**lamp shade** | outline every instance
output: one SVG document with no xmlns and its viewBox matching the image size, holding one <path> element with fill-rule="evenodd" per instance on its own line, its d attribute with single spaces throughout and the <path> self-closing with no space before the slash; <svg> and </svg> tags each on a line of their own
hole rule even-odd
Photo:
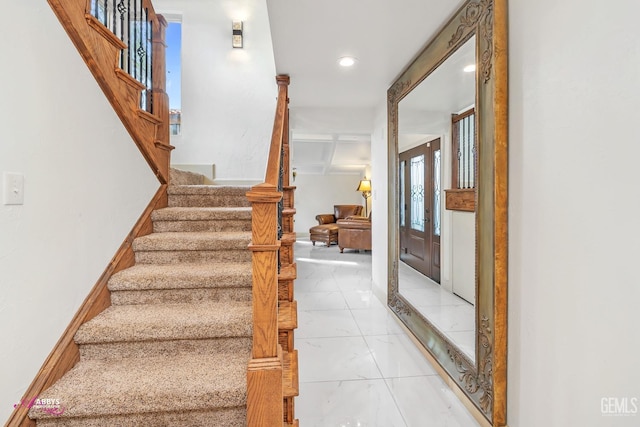
<svg viewBox="0 0 640 427">
<path fill-rule="evenodd" d="M 356 191 L 364 192 L 368 192 L 371 191 L 371 180 L 365 179 L 364 179 L 360 181 L 358 187 Z"/>
</svg>

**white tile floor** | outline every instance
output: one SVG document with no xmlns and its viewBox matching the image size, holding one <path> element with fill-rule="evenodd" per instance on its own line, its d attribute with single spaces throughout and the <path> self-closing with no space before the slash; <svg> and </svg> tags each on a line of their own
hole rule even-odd
<svg viewBox="0 0 640 427">
<path fill-rule="evenodd" d="M 439 284 L 400 261 L 399 266 L 399 292 L 404 297 L 442 332 L 452 340 L 471 360 L 475 360 L 475 310 L 474 306 L 455 294 L 443 289 Z"/>
<path fill-rule="evenodd" d="M 300 395 L 296 400 L 296 414 L 301 426 L 340 427 L 466 427 L 479 425 L 453 393 L 440 378 L 384 305 L 373 294 L 371 288 L 371 253 L 345 250 L 341 255 L 337 247 L 313 246 L 309 241 L 300 240 L 295 247 L 298 276 L 295 293 L 298 304 L 298 328 L 296 332 L 296 347 L 299 352 Z"/>
</svg>

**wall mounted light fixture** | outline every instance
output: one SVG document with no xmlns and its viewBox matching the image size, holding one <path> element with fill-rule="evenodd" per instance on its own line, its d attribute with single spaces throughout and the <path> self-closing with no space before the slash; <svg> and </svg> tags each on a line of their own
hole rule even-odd
<svg viewBox="0 0 640 427">
<path fill-rule="evenodd" d="M 232 44 L 233 48 L 243 48 L 243 21 L 232 21 Z"/>
</svg>

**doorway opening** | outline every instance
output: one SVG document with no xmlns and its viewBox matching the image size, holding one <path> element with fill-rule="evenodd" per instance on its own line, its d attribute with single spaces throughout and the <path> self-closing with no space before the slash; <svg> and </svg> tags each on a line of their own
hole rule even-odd
<svg viewBox="0 0 640 427">
<path fill-rule="evenodd" d="M 441 144 L 440 139 L 436 139 L 399 154 L 400 214 L 400 260 L 440 284 L 440 268 L 441 252 L 440 248 L 441 226 L 441 157 Z"/>
</svg>

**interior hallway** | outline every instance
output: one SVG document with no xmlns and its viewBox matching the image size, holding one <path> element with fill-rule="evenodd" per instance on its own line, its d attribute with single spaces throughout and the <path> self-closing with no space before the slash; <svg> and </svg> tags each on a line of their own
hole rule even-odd
<svg viewBox="0 0 640 427">
<path fill-rule="evenodd" d="M 371 289 L 371 254 L 347 249 L 340 255 L 338 247 L 312 246 L 309 241 L 299 240 L 295 247 L 298 276 L 296 283 L 296 298 L 298 302 L 298 328 L 296 332 L 296 347 L 299 351 L 300 396 L 296 400 L 296 416 L 304 426 L 371 427 L 466 427 L 479 425 L 431 366 L 398 324 L 395 318 L 373 294 Z"/>
</svg>

